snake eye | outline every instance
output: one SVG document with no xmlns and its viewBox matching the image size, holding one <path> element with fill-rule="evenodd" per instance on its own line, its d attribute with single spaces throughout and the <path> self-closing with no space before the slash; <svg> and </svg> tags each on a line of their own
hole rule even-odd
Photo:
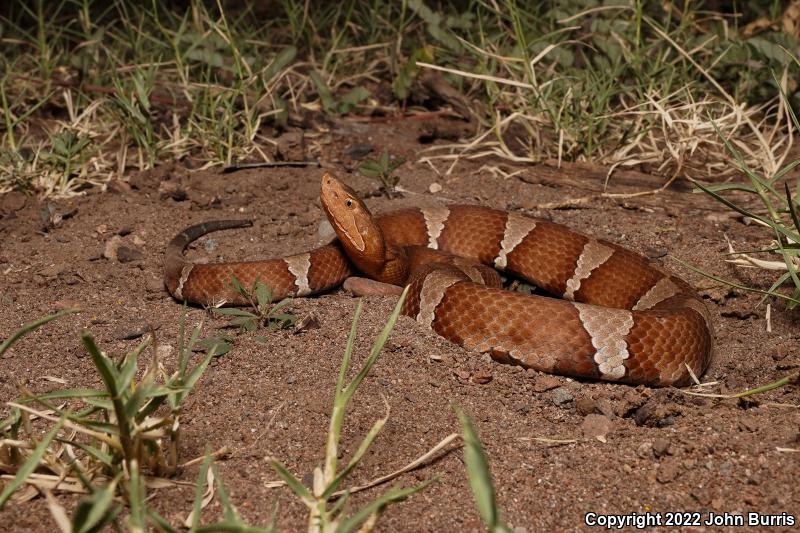
<svg viewBox="0 0 800 533">
<path fill-rule="evenodd" d="M 348 207 L 352 207 L 353 203 L 354 202 L 350 199 L 347 199 L 346 202 L 346 206 Z"/>
</svg>

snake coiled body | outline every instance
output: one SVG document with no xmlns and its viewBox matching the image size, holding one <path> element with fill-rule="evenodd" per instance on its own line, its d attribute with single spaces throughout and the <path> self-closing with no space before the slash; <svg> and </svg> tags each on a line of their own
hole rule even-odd
<svg viewBox="0 0 800 533">
<path fill-rule="evenodd" d="M 712 326 L 706 305 L 686 282 L 653 266 L 646 258 L 613 243 L 589 237 L 549 221 L 480 206 L 461 205 L 444 207 L 400 210 L 373 217 L 393 262 L 400 256 L 404 274 L 385 274 L 391 282 L 411 285 L 402 311 L 421 325 L 468 349 L 490 354 L 495 360 L 562 375 L 657 386 L 690 384 L 691 374 L 702 375 L 712 355 Z M 174 238 L 166 249 L 165 282 L 170 293 L 179 300 L 208 305 L 245 303 L 230 285 L 233 276 L 246 288 L 259 279 L 268 285 L 276 298 L 312 295 L 337 286 L 371 260 L 352 258 L 353 248 L 333 221 L 341 239 L 331 244 L 283 259 L 235 263 L 195 264 L 184 261 L 181 251 L 193 240 L 210 231 L 249 225 L 247 221 L 219 221 L 191 227 Z M 520 278 L 561 299 L 501 290 L 495 269 Z"/>
</svg>

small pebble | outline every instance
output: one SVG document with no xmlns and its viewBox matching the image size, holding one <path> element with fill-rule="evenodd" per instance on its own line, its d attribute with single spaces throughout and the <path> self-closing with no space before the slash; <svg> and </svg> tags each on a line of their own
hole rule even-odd
<svg viewBox="0 0 800 533">
<path fill-rule="evenodd" d="M 648 441 L 644 441 L 637 448 L 636 452 L 639 457 L 643 459 L 651 459 L 653 456 L 652 443 Z"/>
<path fill-rule="evenodd" d="M 659 458 L 665 455 L 670 453 L 670 441 L 665 438 L 656 438 L 652 445 L 652 451 L 656 458 Z"/>
<path fill-rule="evenodd" d="M 570 402 L 574 399 L 572 394 L 566 388 L 562 387 L 558 387 L 551 392 L 551 398 L 554 404 L 558 406 L 564 407 Z"/>
<path fill-rule="evenodd" d="M 610 431 L 612 427 L 612 423 L 610 419 L 603 415 L 599 414 L 590 414 L 585 416 L 584 420 L 581 427 L 584 438 L 596 438 L 601 441 Z"/>
<path fill-rule="evenodd" d="M 583 416 L 594 413 L 599 411 L 597 405 L 593 399 L 586 397 L 581 397 L 576 400 L 576 409 L 579 415 L 585 415 Z"/>
<path fill-rule="evenodd" d="M 674 460 L 667 460 L 659 465 L 656 475 L 657 481 L 663 484 L 671 482 L 677 478 L 681 471 L 679 463 Z"/>
<path fill-rule="evenodd" d="M 561 380 L 555 376 L 549 375 L 542 375 L 536 379 L 533 387 L 535 392 L 544 392 L 548 390 L 553 389 L 560 386 Z"/>
</svg>

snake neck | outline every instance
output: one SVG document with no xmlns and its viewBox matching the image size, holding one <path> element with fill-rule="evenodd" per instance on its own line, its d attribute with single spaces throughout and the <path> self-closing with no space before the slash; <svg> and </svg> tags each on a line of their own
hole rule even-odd
<svg viewBox="0 0 800 533">
<path fill-rule="evenodd" d="M 321 204 L 349 259 L 363 274 L 375 280 L 396 285 L 404 285 L 409 275 L 409 259 L 402 249 L 391 247 L 386 241 L 382 230 L 365 204 L 352 189 L 327 172 L 322 178 L 320 194 Z"/>
</svg>

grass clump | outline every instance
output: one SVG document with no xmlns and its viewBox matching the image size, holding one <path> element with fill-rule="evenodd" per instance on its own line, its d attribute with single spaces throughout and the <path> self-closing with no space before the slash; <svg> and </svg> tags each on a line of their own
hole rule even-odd
<svg viewBox="0 0 800 533">
<path fill-rule="evenodd" d="M 191 0 L 182 10 L 157 1 L 144 6 L 124 0 L 109 3 L 70 0 L 57 3 L 12 1 L 0 7 L 0 39 L 5 51 L 0 61 L 0 193 L 17 188 L 46 196 L 69 196 L 130 171 L 177 160 L 195 169 L 276 158 L 274 136 L 285 128 L 326 122 L 308 119 L 319 113 L 335 118 L 343 114 L 396 115 L 434 107 L 449 99 L 419 81 L 420 75 L 436 68 L 472 108 L 464 112 L 480 121 L 480 134 L 468 142 L 446 147 L 437 155 L 449 159 L 495 155 L 517 162 L 584 160 L 620 167 L 636 167 L 672 178 L 684 174 L 694 178 L 731 176 L 710 118 L 742 149 L 748 164 L 771 175 L 780 159 L 775 147 L 789 143 L 777 94 L 782 86 L 791 107 L 800 104 L 797 67 L 780 52 L 780 46 L 797 51 L 798 39 L 789 32 L 773 31 L 783 16 L 774 3 L 750 5 L 744 14 L 724 5 L 716 13 L 688 5 L 639 1 L 610 6 L 594 0 L 537 3 L 468 1 L 431 6 L 418 0 L 307 4 L 286 2 L 227 8 L 222 3 Z M 774 70 L 782 74 L 776 82 L 769 73 Z"/>
<path fill-rule="evenodd" d="M 199 338 L 201 326 L 195 327 L 186 343 L 182 319 L 178 344 L 178 369 L 169 376 L 164 371 L 155 342 L 144 342 L 116 362 L 100 351 L 89 332 L 81 337 L 104 385 L 104 389 L 70 389 L 35 395 L 29 393 L 9 404 L 12 415 L 0 423 L 0 471 L 14 474 L 1 476 L 8 481 L 0 494 L 0 509 L 16 492 L 18 500 L 30 499 L 41 492 L 47 498 L 50 511 L 63 531 L 97 531 L 107 526 L 141 532 L 152 526 L 161 531 L 179 530 L 147 505 L 147 488 L 173 486 L 171 482 L 158 476 L 175 474 L 177 467 L 181 405 L 216 353 L 212 346 L 198 364 L 190 368 L 188 359 Z M 347 512 L 350 494 L 380 484 L 420 466 L 452 442 L 458 435 L 449 435 L 428 452 L 404 468 L 359 487 L 343 487 L 347 478 L 359 464 L 389 418 L 388 403 L 386 416 L 376 421 L 343 469 L 338 464 L 341 437 L 346 411 L 355 393 L 378 358 L 400 314 L 404 293 L 374 344 L 366 361 L 352 380 L 347 382 L 361 305 L 357 307 L 337 381 L 323 466 L 315 468 L 312 487 L 308 488 L 274 456 L 269 462 L 285 483 L 309 508 L 308 531 L 371 531 L 387 507 L 404 500 L 428 486 L 432 479 L 412 487 L 390 489 L 358 510 Z M 248 525 L 238 514 L 213 462 L 214 454 L 207 454 L 200 469 L 193 506 L 183 526 L 194 532 L 217 531 L 276 531 L 274 512 L 271 526 L 261 527 Z M 209 525 L 200 525 L 201 513 L 213 496 L 216 487 L 224 518 Z M 0 345 L 0 355 L 24 335 L 64 314 L 57 314 L 28 324 Z M 84 493 L 71 518 L 53 496 L 52 492 Z M 153 349 L 150 363 L 137 381 L 138 361 L 149 345 Z M 48 422 L 48 433 L 38 438 L 32 424 L 37 420 Z M 83 404 L 77 411 L 55 403 Z M 19 492 L 27 484 L 36 489 Z"/>
<path fill-rule="evenodd" d="M 142 342 L 133 350 L 115 361 L 100 350 L 90 333 L 83 332 L 81 339 L 103 383 L 104 389 L 84 388 L 61 390 L 36 395 L 24 390 L 22 398 L 9 403 L 11 415 L 1 422 L 0 470 L 16 474 L 2 476 L 11 479 L 0 495 L 0 508 L 26 483 L 47 494 L 50 508 L 59 524 L 80 531 L 96 530 L 113 523 L 120 529 L 118 518 L 124 507 L 119 498 L 128 503 L 131 511 L 126 523 L 134 530 L 145 527 L 146 520 L 163 521 L 156 513 L 143 507 L 145 485 L 168 486 L 172 483 L 159 483 L 155 478 L 175 473 L 178 467 L 181 405 L 204 372 L 213 354 L 213 348 L 194 366 L 189 366 L 189 358 L 200 334 L 201 324 L 194 328 L 187 343 L 184 333 L 184 316 L 178 341 L 178 367 L 171 375 L 165 372 L 155 340 Z M 71 521 L 64 524 L 65 511 L 50 495 L 51 490 L 87 494 L 78 505 Z M 24 327 L 1 346 L 4 352 L 23 335 L 60 315 L 53 315 Z M 32 423 L 36 420 L 46 421 L 51 427 L 44 438 L 38 439 Z M 151 353 L 149 363 L 139 379 L 139 360 L 149 346 Z M 22 499 L 34 497 L 37 490 L 21 494 Z M 77 405 L 77 409 L 67 408 L 66 404 Z"/>
<path fill-rule="evenodd" d="M 740 149 L 720 131 L 716 131 L 735 160 L 736 166 L 746 177 L 747 181 L 721 184 L 705 184 L 696 180 L 696 192 L 703 192 L 742 216 L 745 222 L 754 223 L 766 229 L 770 243 L 762 249 L 744 252 L 735 250 L 729 240 L 729 255 L 733 257 L 729 262 L 740 267 L 754 268 L 781 273 L 767 290 L 757 289 L 715 276 L 701 270 L 691 267 L 702 274 L 730 286 L 764 294 L 760 304 L 770 297 L 784 300 L 788 309 L 795 309 L 800 302 L 800 218 L 800 179 L 796 180 L 794 186 L 790 186 L 789 173 L 800 166 L 800 159 L 796 159 L 778 168 L 774 173 L 766 175 L 752 168 L 747 162 Z M 731 196 L 732 192 L 743 193 L 761 203 L 760 208 L 747 208 L 742 201 Z M 787 100 L 786 95 L 782 94 L 783 101 L 787 103 L 786 110 L 795 131 L 800 131 L 800 122 Z M 790 287 L 789 294 L 781 290 L 785 285 Z M 800 67 L 800 59 L 793 55 L 794 60 Z M 765 259 L 755 256 L 766 256 L 771 258 Z"/>
<path fill-rule="evenodd" d="M 533 10 L 511 1 L 483 6 L 476 18 L 473 32 L 460 32 L 459 47 L 472 57 L 472 67 L 423 63 L 424 68 L 440 70 L 480 85 L 488 100 L 488 128 L 469 143 L 447 147 L 449 159 L 494 155 L 516 162 L 578 160 L 641 169 L 671 178 L 679 176 L 725 178 L 736 172 L 728 168 L 725 152 L 715 133 L 712 121 L 744 148 L 748 161 L 758 168 L 774 170 L 777 150 L 789 142 L 776 84 L 769 68 L 796 74 L 796 67 L 766 51 L 766 43 L 786 42 L 797 48 L 796 38 L 777 32 L 747 38 L 734 13 L 705 13 L 688 4 L 682 7 L 646 2 L 612 5 L 583 1 L 540 4 Z M 773 144 L 764 141 L 773 127 L 781 132 Z M 741 63 L 748 62 L 754 67 L 744 74 Z M 769 89 L 756 95 L 754 85 Z M 786 80 L 794 95 L 798 87 Z"/>
</svg>

